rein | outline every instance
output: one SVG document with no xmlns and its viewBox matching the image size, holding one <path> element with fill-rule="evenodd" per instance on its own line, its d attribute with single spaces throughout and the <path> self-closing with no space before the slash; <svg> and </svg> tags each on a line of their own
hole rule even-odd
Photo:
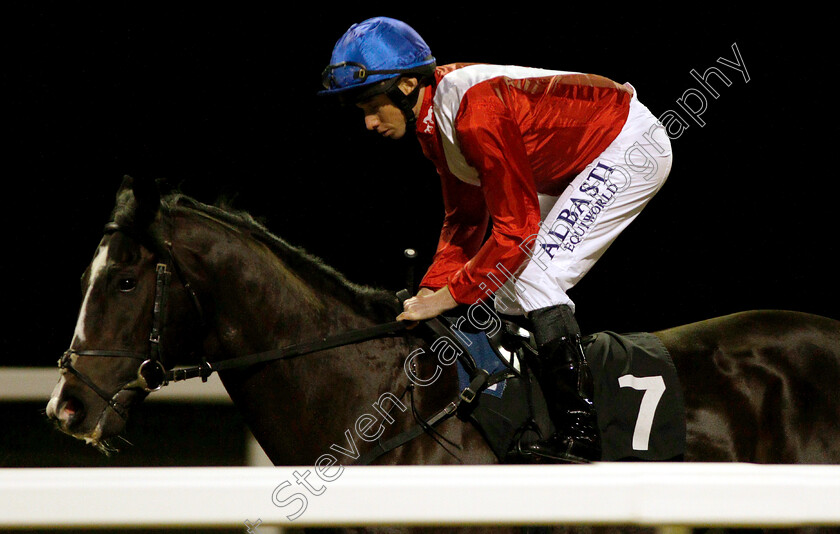
<svg viewBox="0 0 840 534">
<path fill-rule="evenodd" d="M 408 328 L 404 321 L 395 321 L 354 330 L 298 344 L 253 354 L 211 362 L 203 358 L 201 364 L 196 366 L 166 370 L 163 361 L 162 331 L 169 288 L 173 271 L 179 279 L 194 303 L 202 324 L 204 319 L 200 302 L 194 290 L 184 278 L 172 252 L 172 244 L 167 240 L 161 261 L 156 265 L 156 276 L 152 326 L 149 337 L 149 351 L 143 352 L 115 349 L 105 350 L 99 349 L 77 350 L 71 348 L 64 352 L 58 363 L 58 368 L 74 375 L 100 397 L 119 415 L 125 419 L 124 407 L 117 401 L 118 394 L 125 390 L 138 389 L 153 393 L 169 383 L 200 377 L 204 383 L 212 373 L 277 360 L 288 360 L 308 354 L 388 336 Z M 114 394 L 109 394 L 88 377 L 73 366 L 73 356 L 134 358 L 141 361 L 137 378 L 124 384 Z M 114 221 L 105 226 L 105 235 L 120 232 L 140 241 L 134 233 Z"/>
<path fill-rule="evenodd" d="M 203 361 L 200 365 L 191 367 L 175 369 L 167 372 L 167 380 L 174 382 L 199 377 L 205 382 L 212 373 L 236 368 L 240 368 L 275 360 L 287 360 L 313 353 L 383 337 L 393 334 L 406 328 L 404 321 L 395 321 L 374 326 L 353 330 L 311 341 L 253 354 L 212 362 Z"/>
<path fill-rule="evenodd" d="M 202 323 L 204 319 L 200 302 L 194 290 L 184 278 L 173 255 L 171 242 L 166 241 L 162 261 L 157 264 L 152 326 L 149 337 L 149 350 L 145 352 L 91 349 L 87 350 L 67 349 L 58 362 L 59 368 L 73 374 L 99 396 L 123 419 L 127 419 L 124 406 L 116 399 L 122 391 L 136 389 L 153 392 L 170 383 L 196 378 L 206 382 L 212 373 L 278 360 L 287 360 L 330 349 L 393 335 L 407 328 L 405 321 L 393 321 L 267 351 L 211 362 L 204 359 L 196 366 L 166 370 L 163 363 L 162 331 L 169 288 L 173 273 L 177 276 L 192 299 Z M 474 407 L 473 401 L 482 390 L 510 376 L 506 371 L 492 375 L 479 368 L 459 340 L 455 342 L 462 347 L 460 360 L 472 379 L 470 385 L 443 408 L 429 418 L 424 420 L 415 413 L 416 425 L 385 441 L 378 440 L 374 447 L 354 463 L 363 465 L 369 464 L 379 457 L 425 433 L 436 433 L 432 428 L 454 415 L 465 421 Z M 111 395 L 73 366 L 72 356 L 133 358 L 141 361 L 137 378 L 123 385 Z M 447 328 L 436 318 L 422 323 L 438 336 L 448 336 Z M 105 233 L 123 232 L 136 239 L 132 232 L 113 222 L 106 225 Z M 405 289 L 396 294 L 401 303 L 411 295 Z M 409 392 L 413 385 L 409 384 Z"/>
</svg>

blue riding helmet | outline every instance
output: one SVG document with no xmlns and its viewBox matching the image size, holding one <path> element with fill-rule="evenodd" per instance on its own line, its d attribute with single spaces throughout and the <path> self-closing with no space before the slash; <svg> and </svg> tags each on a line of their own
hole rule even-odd
<svg viewBox="0 0 840 534">
<path fill-rule="evenodd" d="M 430 76 L 435 66 L 435 59 L 431 54 L 430 48 L 416 31 L 403 22 L 388 17 L 376 17 L 351 26 L 336 44 L 329 64 L 322 73 L 322 81 L 324 88 L 319 94 L 347 96 L 350 92 L 356 100 L 388 92 L 401 76 L 413 73 L 419 77 Z"/>
</svg>

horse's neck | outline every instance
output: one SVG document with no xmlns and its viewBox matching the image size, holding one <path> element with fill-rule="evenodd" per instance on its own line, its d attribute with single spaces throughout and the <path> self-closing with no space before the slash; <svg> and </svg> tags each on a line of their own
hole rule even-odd
<svg viewBox="0 0 840 534">
<path fill-rule="evenodd" d="M 402 341 L 390 339 L 349 346 L 322 353 L 223 374 L 222 380 L 260 443 L 275 462 L 312 462 L 331 443 L 341 443 L 347 429 L 386 391 L 397 394 L 403 385 L 396 384 L 401 368 Z M 322 272 L 298 272 L 266 247 L 243 240 L 238 245 L 205 258 L 207 269 L 215 272 L 213 283 L 205 282 L 213 297 L 214 319 L 210 357 L 220 359 L 273 349 L 373 324 L 376 319 L 358 311 L 346 301 L 322 289 L 330 284 L 319 284 L 316 277 L 326 275 Z M 288 433 L 304 434 L 315 450 L 307 450 Z"/>
<path fill-rule="evenodd" d="M 372 323 L 373 319 L 353 309 L 351 305 L 322 288 L 317 276 L 328 276 L 321 272 L 303 267 L 292 268 L 288 259 L 279 256 L 267 246 L 232 230 L 223 247 L 217 245 L 205 248 L 214 252 L 202 257 L 204 272 L 212 274 L 205 290 L 211 293 L 215 312 L 215 328 L 220 344 L 218 356 L 228 357 L 232 354 L 265 350 L 331 334 L 342 329 L 355 328 Z"/>
</svg>

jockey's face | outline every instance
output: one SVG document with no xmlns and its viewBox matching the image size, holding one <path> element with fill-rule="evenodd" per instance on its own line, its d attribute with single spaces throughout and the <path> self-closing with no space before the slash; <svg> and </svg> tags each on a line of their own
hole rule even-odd
<svg viewBox="0 0 840 534">
<path fill-rule="evenodd" d="M 363 111 L 366 128 L 371 131 L 375 131 L 386 138 L 399 139 L 405 135 L 407 128 L 406 117 L 387 95 L 380 94 L 356 104 Z M 401 78 L 397 87 L 408 96 L 416 87 L 419 82 L 414 78 Z M 423 87 L 413 111 L 416 117 L 421 105 Z"/>
<path fill-rule="evenodd" d="M 399 139 L 405 135 L 407 126 L 405 117 L 401 111 L 393 103 L 389 97 L 383 94 L 379 94 L 370 99 L 357 103 L 357 106 L 363 111 L 366 128 L 371 131 L 375 131 L 386 138 Z"/>
</svg>

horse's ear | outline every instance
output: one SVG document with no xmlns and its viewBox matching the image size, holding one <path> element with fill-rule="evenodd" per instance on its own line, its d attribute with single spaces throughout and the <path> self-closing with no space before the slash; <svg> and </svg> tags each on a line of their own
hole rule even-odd
<svg viewBox="0 0 840 534">
<path fill-rule="evenodd" d="M 160 192 L 156 182 L 149 178 L 133 179 L 132 187 L 137 205 L 135 216 L 135 224 L 142 227 L 147 226 L 153 222 L 160 207 Z"/>
<path fill-rule="evenodd" d="M 126 195 L 133 193 L 133 184 L 134 178 L 128 175 L 124 175 L 120 186 L 116 194 L 116 198 L 117 204 L 125 203 L 126 199 Z"/>
<path fill-rule="evenodd" d="M 117 194 L 117 211 L 124 217 L 128 218 L 135 231 L 144 232 L 154 221 L 161 205 L 160 194 L 157 184 L 153 179 L 144 177 L 136 178 L 125 175 Z M 114 221 L 123 224 L 129 223 L 129 221 Z M 119 209 L 124 207 L 129 209 Z"/>
</svg>

